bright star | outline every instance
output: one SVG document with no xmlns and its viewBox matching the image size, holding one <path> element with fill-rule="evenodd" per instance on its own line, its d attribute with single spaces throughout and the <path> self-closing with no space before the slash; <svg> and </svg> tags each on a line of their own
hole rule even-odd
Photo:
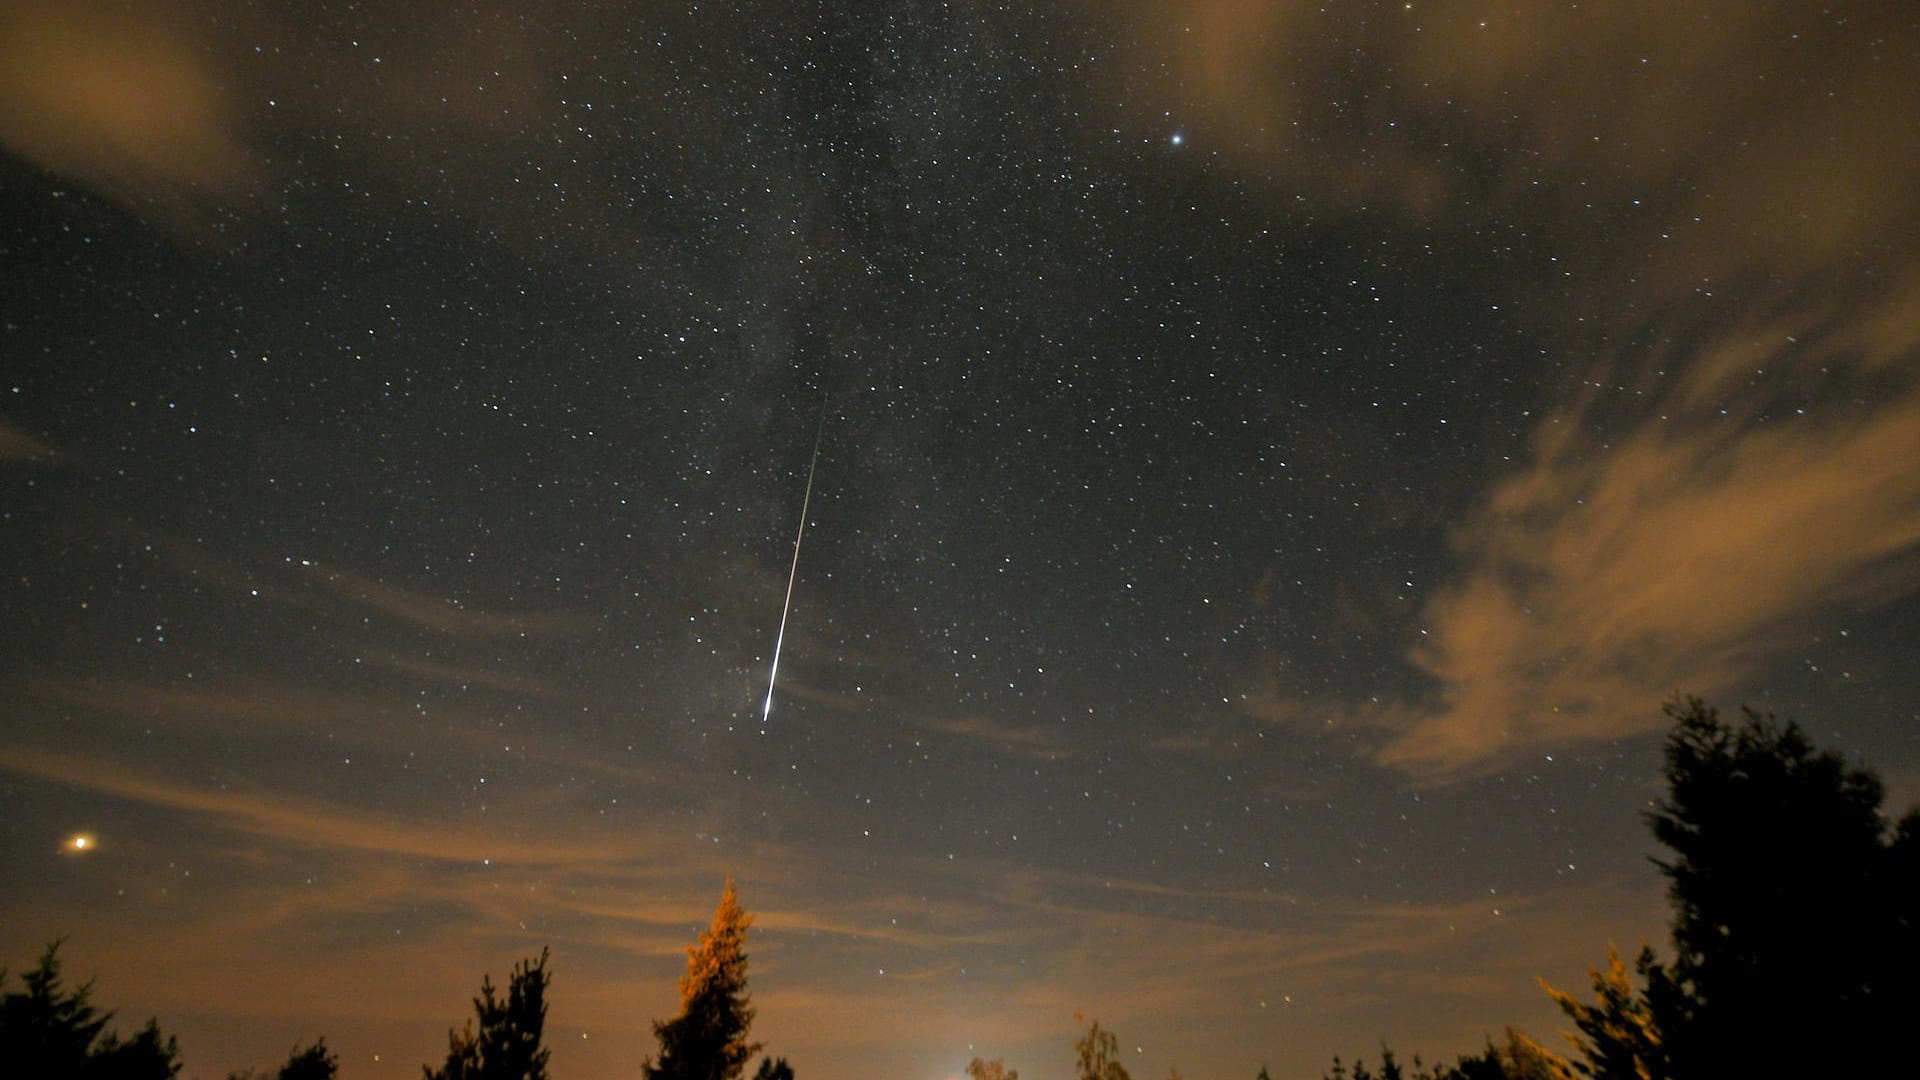
<svg viewBox="0 0 1920 1080">
<path fill-rule="evenodd" d="M 62 846 L 64 852 L 73 855 L 80 855 L 93 851 L 97 846 L 97 840 L 92 834 L 81 832 L 72 835 L 65 840 Z"/>
<path fill-rule="evenodd" d="M 1181 146 L 1184 141 L 1184 134 L 1176 132 L 1171 135 L 1169 140 L 1171 144 L 1176 147 Z"/>
</svg>

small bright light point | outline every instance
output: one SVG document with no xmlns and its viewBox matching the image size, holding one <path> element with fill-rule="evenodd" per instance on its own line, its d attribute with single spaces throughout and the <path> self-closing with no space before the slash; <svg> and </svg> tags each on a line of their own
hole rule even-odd
<svg viewBox="0 0 1920 1080">
<path fill-rule="evenodd" d="M 1171 135 L 1169 140 L 1171 144 L 1176 147 L 1181 146 L 1184 142 L 1184 134 L 1176 132 Z"/>
<path fill-rule="evenodd" d="M 87 853 L 97 848 L 97 839 L 89 833 L 76 833 L 68 838 L 63 845 L 63 850 L 68 853 L 77 855 Z"/>
</svg>

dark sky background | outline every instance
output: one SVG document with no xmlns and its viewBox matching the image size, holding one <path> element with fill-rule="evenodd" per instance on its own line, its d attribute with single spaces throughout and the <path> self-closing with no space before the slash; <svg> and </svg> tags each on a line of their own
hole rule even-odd
<svg viewBox="0 0 1920 1080">
<path fill-rule="evenodd" d="M 1378 1043 L 1449 1056 L 1516 1022 L 1546 1041 L 1562 1025 L 1533 978 L 1576 987 L 1609 944 L 1663 939 L 1667 911 L 1640 813 L 1657 794 L 1661 703 L 1680 691 L 1777 710 L 1884 775 L 1900 807 L 1920 798 L 1920 150 L 1920 13 L 1909 3 L 1204 2 L 164 4 L 10 0 L 0 14 L 0 822 L 0 959 L 17 972 L 53 937 L 104 1002 L 180 1035 L 191 1075 L 217 1078 L 324 1032 L 350 1078 L 406 1078 L 440 1055 L 481 976 L 551 944 L 555 1075 L 630 1076 L 674 1006 L 682 954 L 731 873 L 751 911 L 755 1032 L 806 1076 L 952 1077 L 977 1053 L 1044 1080 L 1069 1074 L 1075 1009 L 1118 1031 L 1135 1076 L 1302 1076 Z M 818 464 L 771 717 L 760 715 L 817 429 Z"/>
</svg>

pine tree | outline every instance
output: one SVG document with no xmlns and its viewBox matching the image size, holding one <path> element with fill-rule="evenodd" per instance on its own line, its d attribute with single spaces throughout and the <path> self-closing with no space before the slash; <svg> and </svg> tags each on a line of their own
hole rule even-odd
<svg viewBox="0 0 1920 1080">
<path fill-rule="evenodd" d="M 708 928 L 688 951 L 688 967 L 680 981 L 681 1013 L 672 1020 L 653 1024 L 660 1047 L 659 1060 L 649 1059 L 642 1066 L 646 1080 L 738 1080 L 760 1044 L 748 1042 L 747 1035 L 756 1011 L 749 1004 L 745 942 L 753 917 L 739 906 L 734 883 L 729 877 Z"/>
<path fill-rule="evenodd" d="M 1916 859 L 1920 812 L 1894 826 L 1882 814 L 1883 790 L 1877 776 L 1813 745 L 1800 728 L 1745 709 L 1741 723 L 1725 723 L 1717 710 L 1691 697 L 1666 707 L 1675 724 L 1666 741 L 1667 796 L 1647 815 L 1656 837 L 1673 855 L 1657 862 L 1669 882 L 1675 956 L 1669 966 L 1644 949 L 1636 966 L 1644 985 L 1637 990 L 1620 958 L 1610 952 L 1607 971 L 1592 973 L 1598 999 L 1592 1006 L 1546 988 L 1579 1027 L 1580 1075 L 1635 1080 L 1707 1080 L 1723 1076 L 1871 1075 L 1878 1063 L 1897 1059 L 1905 1020 L 1920 1009 L 1920 987 L 1910 974 L 1920 961 L 1920 865 Z"/>
<path fill-rule="evenodd" d="M 1506 1080 L 1574 1080 L 1576 1073 L 1569 1062 L 1537 1043 L 1516 1027 L 1508 1026 L 1505 1031 L 1505 1041 L 1497 1046 L 1489 1043 L 1488 1056 L 1499 1068 L 1498 1076 Z M 1463 1080 L 1477 1080 L 1466 1074 L 1465 1063 L 1463 1058 Z"/>
<path fill-rule="evenodd" d="M 770 1059 L 762 1058 L 758 1068 L 755 1073 L 755 1080 L 794 1080 L 794 1072 L 785 1058 Z"/>
<path fill-rule="evenodd" d="M 546 1080 L 549 1051 L 541 1045 L 547 1008 L 544 996 L 551 978 L 546 969 L 549 953 L 544 948 L 538 960 L 522 960 L 512 971 L 507 996 L 500 999 L 489 977 L 483 976 L 481 994 L 473 999 L 478 1026 L 470 1019 L 461 1031 L 449 1031 L 449 1048 L 446 1061 L 440 1069 L 423 1068 L 425 1080 Z"/>
<path fill-rule="evenodd" d="M 1591 970 L 1590 974 L 1597 1001 L 1589 1005 L 1541 980 L 1540 985 L 1571 1019 L 1582 1034 L 1572 1039 L 1585 1060 L 1575 1067 L 1581 1075 L 1600 1080 L 1650 1080 L 1673 1075 L 1662 1035 L 1646 999 L 1638 993 L 1617 950 L 1609 946 L 1607 971 Z M 1643 977 L 1655 964 L 1650 950 L 1642 950 L 1637 966 Z"/>
<path fill-rule="evenodd" d="M 1670 968 L 1643 960 L 1646 1005 L 1666 1037 L 1674 1076 L 1843 1075 L 1868 1071 L 1900 1054 L 1903 1027 L 1920 1006 L 1914 975 L 1920 896 L 1910 842 L 1915 815 L 1895 827 L 1882 815 L 1883 789 L 1876 775 L 1814 746 L 1798 726 L 1744 709 L 1741 722 L 1730 723 L 1697 698 L 1667 706 L 1675 725 L 1667 740 L 1665 770 L 1669 793 L 1648 816 L 1656 838 L 1673 853 L 1657 863 L 1669 881 L 1675 956 Z"/>
<path fill-rule="evenodd" d="M 276 1080 L 333 1080 L 338 1071 L 338 1058 L 326 1046 L 323 1037 L 306 1047 L 294 1049 L 278 1072 Z"/>
<path fill-rule="evenodd" d="M 162 1034 L 152 1019 L 129 1040 L 106 1028 L 114 1014 L 101 1012 L 91 1004 L 91 981 L 68 992 L 61 983 L 58 940 L 47 947 L 35 969 L 22 974 L 23 991 L 0 994 L 0 1063 L 7 1075 L 30 1077 L 75 1077 L 84 1080 L 171 1080 L 180 1070 L 176 1040 Z M 5 988 L 8 973 L 0 968 L 0 990 Z"/>
</svg>

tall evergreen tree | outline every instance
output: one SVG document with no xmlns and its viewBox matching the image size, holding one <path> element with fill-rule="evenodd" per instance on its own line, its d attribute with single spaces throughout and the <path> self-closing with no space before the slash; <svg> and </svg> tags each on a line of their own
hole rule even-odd
<svg viewBox="0 0 1920 1080">
<path fill-rule="evenodd" d="M 681 1013 L 672 1020 L 653 1024 L 661 1049 L 657 1060 L 650 1058 L 642 1064 L 645 1080 L 739 1080 L 750 1057 L 761 1048 L 746 1037 L 756 1011 L 749 1005 L 745 944 L 752 917 L 738 903 L 734 882 L 729 877 L 709 927 L 688 950 L 688 967 L 680 981 Z"/>
<path fill-rule="evenodd" d="M 1696 698 L 1667 707 L 1676 724 L 1667 741 L 1665 771 L 1670 793 L 1649 816 L 1655 836 L 1673 855 L 1657 862 L 1669 881 L 1675 955 L 1670 968 L 1645 963 L 1647 1007 L 1667 1038 L 1674 1076 L 1846 1075 L 1894 1059 L 1905 1024 L 1920 1008 L 1920 983 L 1913 979 L 1920 912 L 1920 884 L 1910 838 L 1920 829 L 1920 814 L 1911 813 L 1895 828 L 1882 815 L 1883 789 L 1877 777 L 1829 751 L 1817 751 L 1798 726 L 1747 710 L 1736 725 Z"/>
<path fill-rule="evenodd" d="M 1903 1022 L 1920 1009 L 1920 985 L 1910 975 L 1920 961 L 1920 810 L 1893 826 L 1882 814 L 1883 791 L 1877 776 L 1813 745 L 1800 728 L 1748 710 L 1733 724 L 1699 699 L 1689 698 L 1666 707 L 1674 723 L 1664 751 L 1668 795 L 1647 815 L 1657 840 L 1673 853 L 1655 861 L 1669 881 L 1674 958 L 1669 966 L 1644 949 L 1636 967 L 1644 983 L 1637 991 L 1617 954 L 1593 977 L 1597 998 L 1591 1006 L 1547 988 L 1579 1028 L 1580 1074 L 1600 1078 L 1703 1080 L 1725 1076 L 1799 1076 L 1872 1074 L 1877 1064 L 1898 1059 Z"/>
<path fill-rule="evenodd" d="M 546 1066 L 551 1052 L 542 1045 L 547 1005 L 544 997 L 551 978 L 546 968 L 549 954 L 545 948 L 537 960 L 522 960 L 513 969 L 506 998 L 499 997 L 489 977 L 483 976 L 481 994 L 473 999 L 478 1026 L 470 1019 L 462 1030 L 449 1032 L 449 1051 L 445 1062 L 439 1070 L 423 1067 L 424 1080 L 547 1080 Z"/>
<path fill-rule="evenodd" d="M 91 1004 L 92 982 L 67 991 L 62 984 L 57 941 L 47 947 L 35 969 L 22 974 L 23 990 L 0 993 L 0 1071 L 10 1076 L 74 1078 L 78 1080 L 172 1080 L 180 1070 L 176 1039 L 162 1034 L 152 1019 L 129 1040 L 108 1029 L 113 1013 L 100 1011 Z M 0 968 L 0 990 L 5 990 L 9 973 Z"/>
</svg>

